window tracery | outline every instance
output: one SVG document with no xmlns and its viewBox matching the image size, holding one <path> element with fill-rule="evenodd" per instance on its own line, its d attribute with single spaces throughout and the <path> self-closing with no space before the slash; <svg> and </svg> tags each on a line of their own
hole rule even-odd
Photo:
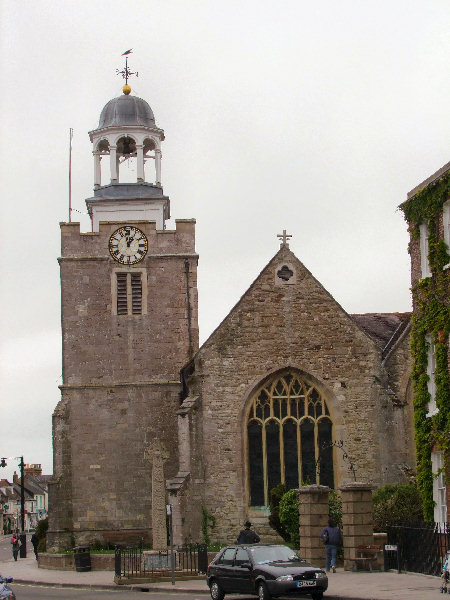
<svg viewBox="0 0 450 600">
<path fill-rule="evenodd" d="M 283 482 L 288 489 L 298 487 L 302 482 L 317 483 L 334 487 L 333 462 L 332 447 L 325 448 L 332 440 L 332 422 L 327 404 L 317 388 L 295 372 L 289 371 L 275 376 L 258 389 L 252 399 L 248 413 L 247 426 L 250 503 L 253 506 L 268 505 L 270 489 Z"/>
</svg>

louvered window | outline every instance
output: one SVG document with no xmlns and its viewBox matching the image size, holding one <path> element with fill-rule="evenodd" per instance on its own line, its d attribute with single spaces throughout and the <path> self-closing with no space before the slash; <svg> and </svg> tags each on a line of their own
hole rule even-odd
<svg viewBox="0 0 450 600">
<path fill-rule="evenodd" d="M 138 273 L 116 273 L 117 315 L 142 315 L 142 275 L 139 271 Z"/>
<path fill-rule="evenodd" d="M 117 315 L 128 315 L 127 300 L 127 274 L 123 273 L 117 273 Z"/>
<path fill-rule="evenodd" d="M 135 274 L 131 274 L 131 284 L 132 306 L 132 314 L 135 315 L 142 314 L 142 287 L 141 276 L 140 272 Z"/>
</svg>

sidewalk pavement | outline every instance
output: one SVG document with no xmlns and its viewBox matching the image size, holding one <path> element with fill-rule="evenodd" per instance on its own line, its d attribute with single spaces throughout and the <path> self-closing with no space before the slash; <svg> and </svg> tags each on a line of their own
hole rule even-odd
<svg viewBox="0 0 450 600">
<path fill-rule="evenodd" d="M 440 586 L 440 577 L 408 573 L 399 574 L 395 572 L 351 572 L 338 569 L 336 573 L 329 573 L 329 586 L 323 600 L 424 600 L 434 598 L 439 594 Z M 39 569 L 35 558 L 27 557 L 16 562 L 12 559 L 0 562 L 0 573 L 4 576 L 12 576 L 16 583 L 38 584 L 53 586 L 81 587 L 99 589 L 131 589 L 164 592 L 181 592 L 199 594 L 210 594 L 205 580 L 176 581 L 174 586 L 171 582 L 151 583 L 133 585 L 117 586 L 113 581 L 114 573 L 110 571 L 100 571 L 82 572 Z"/>
</svg>

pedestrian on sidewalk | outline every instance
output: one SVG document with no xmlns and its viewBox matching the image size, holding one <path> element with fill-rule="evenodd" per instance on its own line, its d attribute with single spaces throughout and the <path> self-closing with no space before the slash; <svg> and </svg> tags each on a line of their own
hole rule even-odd
<svg viewBox="0 0 450 600">
<path fill-rule="evenodd" d="M 38 560 L 38 549 L 39 539 L 35 532 L 34 532 L 32 536 L 31 537 L 31 543 L 32 543 L 35 556 L 36 560 Z"/>
<path fill-rule="evenodd" d="M 326 571 L 329 572 L 331 567 L 332 572 L 336 573 L 336 562 L 337 552 L 342 543 L 342 537 L 339 529 L 331 517 L 328 521 L 328 525 L 322 529 L 320 536 L 325 546 L 326 554 Z"/>
<path fill-rule="evenodd" d="M 17 559 L 21 543 L 17 533 L 14 533 L 11 539 L 13 557 L 16 562 L 18 560 Z"/>
<path fill-rule="evenodd" d="M 255 532 L 251 530 L 251 522 L 247 520 L 244 524 L 244 529 L 240 531 L 239 535 L 237 539 L 237 544 L 246 544 L 257 543 L 260 541 L 260 537 Z"/>
</svg>

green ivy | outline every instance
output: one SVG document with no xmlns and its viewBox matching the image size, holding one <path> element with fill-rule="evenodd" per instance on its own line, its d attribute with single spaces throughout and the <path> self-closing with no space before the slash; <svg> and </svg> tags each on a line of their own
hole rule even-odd
<svg viewBox="0 0 450 600">
<path fill-rule="evenodd" d="M 202 519 L 201 520 L 201 529 L 204 543 L 208 546 L 210 543 L 210 538 L 208 528 L 210 527 L 214 527 L 216 523 L 215 517 L 210 513 L 208 511 L 204 506 L 201 506 Z"/>
<path fill-rule="evenodd" d="M 443 205 L 450 195 L 450 170 L 441 178 L 425 187 L 418 192 L 411 198 L 402 204 L 401 208 L 412 232 L 415 238 L 419 236 L 419 224 L 434 221 L 442 210 Z"/>
<path fill-rule="evenodd" d="M 443 269 L 450 261 L 449 248 L 439 236 L 439 218 L 443 209 L 443 205 L 450 196 L 450 171 L 442 177 L 427 186 L 400 206 L 409 225 L 409 230 L 413 238 L 419 238 L 420 224 L 425 223 L 428 229 L 429 261 L 432 276 L 418 281 L 412 288 L 414 311 L 411 321 L 411 353 L 413 360 L 412 376 L 414 397 L 413 402 L 416 452 L 417 458 L 417 485 L 422 497 L 425 520 L 432 521 L 434 517 L 433 482 L 431 463 L 431 452 L 433 445 L 437 444 L 444 454 L 447 468 L 450 455 L 450 382 L 448 367 L 448 350 L 446 341 L 450 332 L 450 310 L 448 299 L 450 269 Z M 431 335 L 435 349 L 436 363 L 435 374 L 437 415 L 426 418 L 427 406 L 431 399 L 428 389 L 427 360 L 428 344 L 426 338 L 427 334 Z"/>
</svg>

